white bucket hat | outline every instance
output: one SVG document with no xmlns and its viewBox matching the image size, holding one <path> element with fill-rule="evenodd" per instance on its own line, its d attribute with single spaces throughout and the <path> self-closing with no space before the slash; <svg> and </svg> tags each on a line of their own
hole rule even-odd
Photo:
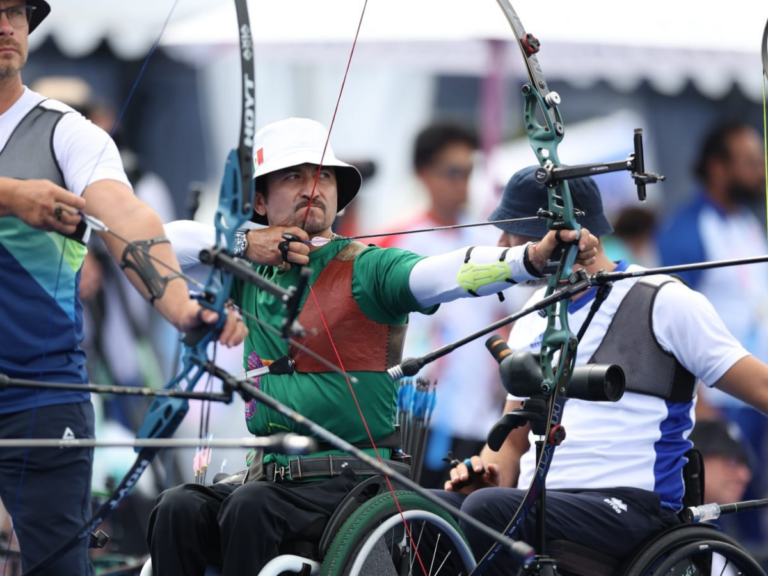
<svg viewBox="0 0 768 576">
<path fill-rule="evenodd" d="M 258 179 L 272 172 L 306 163 L 320 165 L 322 160 L 322 165 L 336 168 L 338 203 L 337 210 L 341 211 L 354 199 L 361 186 L 362 178 L 358 169 L 337 159 L 329 142 L 323 158 L 323 152 L 329 133 L 322 124 L 313 120 L 301 118 L 290 118 L 272 123 L 264 127 L 256 133 L 254 144 L 254 177 Z M 251 220 L 259 224 L 268 225 L 267 218 L 254 212 Z"/>
</svg>

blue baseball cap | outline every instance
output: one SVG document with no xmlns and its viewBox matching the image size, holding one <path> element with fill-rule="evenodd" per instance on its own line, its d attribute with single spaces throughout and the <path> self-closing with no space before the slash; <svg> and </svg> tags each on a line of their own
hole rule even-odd
<svg viewBox="0 0 768 576">
<path fill-rule="evenodd" d="M 529 166 L 515 173 L 505 187 L 500 204 L 490 216 L 489 221 L 502 220 L 535 216 L 540 208 L 548 211 L 548 196 L 546 187 L 536 181 L 535 173 L 539 166 Z M 599 237 L 613 233 L 613 228 L 603 213 L 603 207 L 600 192 L 594 180 L 588 177 L 568 181 L 575 208 L 584 212 L 585 215 L 577 218 L 577 222 L 588 229 L 592 235 Z M 495 225 L 507 233 L 535 238 L 543 238 L 549 230 L 545 219 L 517 222 Z"/>
</svg>

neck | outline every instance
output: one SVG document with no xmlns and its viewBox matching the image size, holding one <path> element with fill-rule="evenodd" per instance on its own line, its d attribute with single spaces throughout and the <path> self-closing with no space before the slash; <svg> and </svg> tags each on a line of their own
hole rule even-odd
<svg viewBox="0 0 768 576">
<path fill-rule="evenodd" d="M 442 209 L 434 205 L 433 205 L 428 212 L 428 216 L 440 226 L 450 226 L 458 224 L 458 212 L 454 210 Z"/>
<path fill-rule="evenodd" d="M 612 272 L 617 268 L 617 264 L 609 259 L 602 250 L 600 250 L 593 264 L 584 268 L 589 275 L 593 275 L 603 270 L 606 272 Z M 584 296 L 588 292 L 583 292 L 573 297 L 571 301 L 575 301 Z M 581 267 L 574 267 L 575 270 Z"/>
<path fill-rule="evenodd" d="M 736 209 L 736 204 L 731 201 L 724 186 L 709 186 L 706 191 L 706 194 L 710 201 L 723 211 L 726 212 L 731 212 Z"/>
<path fill-rule="evenodd" d="M 20 74 L 15 74 L 15 75 L 0 81 L 0 115 L 9 110 L 22 95 L 24 90 Z"/>
</svg>

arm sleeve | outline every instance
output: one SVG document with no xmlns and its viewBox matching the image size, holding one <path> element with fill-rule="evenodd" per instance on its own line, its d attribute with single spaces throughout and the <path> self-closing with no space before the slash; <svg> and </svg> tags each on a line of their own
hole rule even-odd
<svg viewBox="0 0 768 576">
<path fill-rule="evenodd" d="M 710 302 L 701 294 L 690 289 L 680 283 L 669 283 L 660 288 L 655 300 L 652 319 L 654 332 L 659 343 L 665 351 L 672 353 L 685 368 L 708 386 L 713 386 L 735 363 L 749 354 L 745 348 L 732 336 Z"/>
<path fill-rule="evenodd" d="M 437 304 L 449 302 L 462 298 L 491 295 L 507 289 L 517 283 L 539 279 L 527 269 L 525 262 L 525 252 L 529 244 L 507 249 L 496 247 L 474 247 L 469 253 L 469 247 L 448 253 L 423 259 L 414 266 L 409 279 L 412 294 L 420 306 L 426 308 Z"/>
<path fill-rule="evenodd" d="M 207 279 L 211 268 L 200 263 L 199 254 L 202 249 L 212 247 L 215 243 L 215 229 L 212 225 L 186 220 L 179 220 L 164 225 L 164 233 L 169 240 L 183 272 L 198 281 L 204 283 Z"/>
<path fill-rule="evenodd" d="M 68 190 L 79 195 L 92 183 L 102 180 L 116 180 L 131 188 L 131 185 L 124 171 L 119 151 L 111 137 L 103 130 L 96 126 L 76 112 L 68 112 L 62 116 L 54 132 L 53 145 L 55 156 L 63 175 Z"/>
</svg>

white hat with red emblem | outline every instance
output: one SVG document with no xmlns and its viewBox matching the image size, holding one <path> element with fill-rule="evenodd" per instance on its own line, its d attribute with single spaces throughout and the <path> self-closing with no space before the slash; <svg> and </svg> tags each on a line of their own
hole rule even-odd
<svg viewBox="0 0 768 576">
<path fill-rule="evenodd" d="M 257 180 L 257 188 L 261 188 L 258 179 L 272 172 L 307 163 L 335 168 L 338 198 L 338 211 L 342 210 L 355 198 L 362 184 L 362 178 L 358 169 L 337 159 L 332 148 L 328 139 L 328 132 L 322 124 L 313 120 L 301 118 L 291 118 L 272 123 L 264 127 L 256 133 L 254 144 L 255 155 L 254 159 L 255 169 L 254 176 Z M 268 225 L 266 217 L 253 212 L 252 221 L 260 224 Z"/>
</svg>

